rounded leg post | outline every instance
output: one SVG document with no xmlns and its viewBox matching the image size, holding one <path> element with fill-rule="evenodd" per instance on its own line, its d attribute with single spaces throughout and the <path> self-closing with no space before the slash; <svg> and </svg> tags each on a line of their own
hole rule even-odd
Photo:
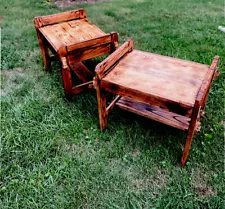
<svg viewBox="0 0 225 209">
<path fill-rule="evenodd" d="M 99 81 L 96 75 L 95 80 L 95 86 L 97 94 L 98 110 L 99 118 L 99 122 L 100 128 L 101 130 L 105 129 L 105 128 L 107 124 L 107 119 L 106 102 L 106 98 L 105 91 L 101 90 L 100 88 Z"/>
<path fill-rule="evenodd" d="M 98 106 L 99 118 L 100 128 L 101 130 L 105 129 L 106 125 L 107 127 L 107 122 L 106 107 L 106 97 L 104 93 L 103 91 L 102 93 L 101 89 L 98 94 L 97 92 Z"/>
<path fill-rule="evenodd" d="M 186 163 L 188 156 L 189 152 L 193 139 L 195 133 L 196 123 L 197 125 L 197 120 L 200 115 L 199 116 L 200 110 L 200 105 L 199 101 L 196 101 L 193 110 L 190 123 L 187 136 L 186 141 L 184 148 L 184 149 L 181 160 L 181 167 L 184 167 Z"/>
<path fill-rule="evenodd" d="M 67 64 L 66 58 L 64 57 L 62 58 L 61 59 L 61 66 L 62 64 L 61 71 L 63 83 L 65 94 L 67 100 L 70 101 L 72 100 L 73 93 L 72 88 L 72 80 L 71 76 L 70 69 Z"/>
<path fill-rule="evenodd" d="M 188 131 L 188 135 L 186 139 L 186 143 L 185 144 L 184 149 L 181 160 L 181 167 L 184 167 L 186 163 L 188 156 L 189 152 L 192 142 L 195 131 L 194 129 L 190 131 Z"/>
<path fill-rule="evenodd" d="M 37 30 L 36 29 L 39 43 L 42 56 L 44 64 L 44 66 L 47 71 L 51 71 L 51 60 L 47 46 L 47 43 L 45 39 L 41 33 Z"/>
</svg>

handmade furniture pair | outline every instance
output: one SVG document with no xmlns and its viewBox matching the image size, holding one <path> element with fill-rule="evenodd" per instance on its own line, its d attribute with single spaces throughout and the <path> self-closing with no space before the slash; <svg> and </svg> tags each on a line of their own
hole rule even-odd
<svg viewBox="0 0 225 209">
<path fill-rule="evenodd" d="M 86 12 L 82 9 L 79 10 L 42 17 L 35 18 L 35 24 L 46 70 L 49 69 L 51 61 L 56 58 L 61 61 L 61 69 L 66 98 L 71 99 L 72 95 L 80 92 L 88 88 L 94 87 L 97 93 L 98 107 L 100 126 L 101 130 L 106 127 L 108 115 L 115 105 L 121 108 L 182 130 L 187 131 L 187 137 L 181 161 L 181 166 L 185 165 L 194 134 L 200 130 L 200 118 L 203 113 L 212 81 L 218 74 L 218 70 L 217 65 L 219 57 L 216 56 L 210 66 L 192 62 L 159 55 L 136 50 L 133 50 L 133 41 L 129 40 L 116 50 L 118 43 L 118 36 L 116 33 L 106 34 L 86 19 Z M 97 65 L 94 76 L 87 67 L 85 67 L 81 61 L 112 52 L 114 52 L 103 61 Z M 76 74 L 84 83 L 78 86 L 72 87 L 71 74 L 73 70 Z M 115 99 L 107 106 L 106 103 L 106 92 L 110 92 L 116 95 Z M 49 55 L 48 48 L 52 51 L 54 57 Z"/>
</svg>

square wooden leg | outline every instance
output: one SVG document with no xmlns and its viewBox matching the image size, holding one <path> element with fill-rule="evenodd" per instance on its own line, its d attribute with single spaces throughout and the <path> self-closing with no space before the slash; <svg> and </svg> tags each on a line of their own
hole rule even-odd
<svg viewBox="0 0 225 209">
<path fill-rule="evenodd" d="M 181 165 L 182 167 L 185 166 L 188 156 L 189 152 L 192 142 L 195 132 L 197 121 L 198 117 L 200 117 L 200 104 L 197 100 L 194 106 L 189 127 L 187 135 L 186 142 L 184 148 L 183 154 L 181 160 Z"/>
<path fill-rule="evenodd" d="M 106 98 L 105 91 L 101 89 L 100 90 L 99 81 L 96 75 L 95 80 L 95 86 L 97 94 L 98 109 L 99 119 L 100 129 L 102 130 L 106 127 L 107 123 L 107 116 L 108 116 L 106 108 Z"/>
<path fill-rule="evenodd" d="M 107 125 L 107 120 L 106 105 L 106 99 L 105 92 L 101 90 L 100 90 L 98 94 L 97 92 L 98 108 L 99 118 L 100 128 L 101 130 L 105 129 L 105 128 Z"/>
<path fill-rule="evenodd" d="M 72 100 L 73 93 L 72 88 L 72 80 L 71 76 L 70 69 L 67 64 L 67 61 L 65 57 L 64 57 L 62 58 L 61 59 L 61 71 L 63 83 L 66 99 L 70 101 Z"/>
<path fill-rule="evenodd" d="M 47 44 L 47 42 L 41 33 L 37 30 L 36 29 L 37 33 L 38 39 L 40 47 L 43 60 L 45 69 L 48 71 L 52 70 L 51 69 L 51 60 L 48 49 Z"/>
</svg>

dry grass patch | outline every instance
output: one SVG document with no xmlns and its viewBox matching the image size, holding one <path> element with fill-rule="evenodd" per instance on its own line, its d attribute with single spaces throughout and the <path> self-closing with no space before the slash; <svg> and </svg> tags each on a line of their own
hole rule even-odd
<svg viewBox="0 0 225 209">
<path fill-rule="evenodd" d="M 155 174 L 151 175 L 147 177 L 140 178 L 136 178 L 130 179 L 131 186 L 136 190 L 141 191 L 149 190 L 153 191 L 153 194 L 158 195 L 160 191 L 166 187 L 168 181 L 168 177 L 164 170 L 160 170 L 160 169 L 156 171 Z"/>
<path fill-rule="evenodd" d="M 19 89 L 22 85 L 24 79 L 26 79 L 26 74 L 25 69 L 19 67 L 9 70 L 2 70 L 1 73 L 1 96 L 6 96 L 6 95 L 14 90 Z"/>
<path fill-rule="evenodd" d="M 194 188 L 196 193 L 197 193 L 200 198 L 207 198 L 218 195 L 217 194 L 217 193 L 213 188 L 213 187 L 207 184 L 206 176 L 205 175 L 201 170 L 197 169 L 198 170 L 193 170 L 191 176 L 191 183 Z"/>
</svg>

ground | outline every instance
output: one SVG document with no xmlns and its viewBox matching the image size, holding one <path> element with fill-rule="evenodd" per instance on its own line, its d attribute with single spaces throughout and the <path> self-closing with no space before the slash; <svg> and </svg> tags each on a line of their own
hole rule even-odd
<svg viewBox="0 0 225 209">
<path fill-rule="evenodd" d="M 139 208 L 224 208 L 225 202 L 224 143 L 224 96 L 225 88 L 224 83 L 225 75 L 224 42 L 225 34 L 218 30 L 218 26 L 224 24 L 224 1 L 191 0 L 187 1 L 171 0 L 132 0 L 122 1 L 114 0 L 92 4 L 75 4 L 67 8 L 61 8 L 42 0 L 0 0 L 0 23 L 2 39 L 1 84 L 1 122 L 0 165 L 0 209 L 29 208 L 92 208 L 122 208 L 126 209 Z M 110 115 L 107 129 L 103 133 L 99 129 L 98 124 L 96 96 L 94 91 L 81 94 L 75 97 L 73 103 L 65 102 L 58 64 L 54 64 L 52 73 L 45 72 L 33 23 L 34 16 L 43 15 L 79 8 L 85 8 L 89 19 L 106 32 L 115 31 L 119 33 L 121 44 L 130 36 L 134 41 L 135 48 L 161 54 L 203 63 L 210 64 L 215 54 L 221 57 L 219 66 L 220 76 L 214 83 L 211 90 L 200 132 L 194 139 L 187 165 L 184 169 L 176 165 L 180 160 L 185 138 L 185 133 L 153 121 L 116 109 Z"/>
</svg>

